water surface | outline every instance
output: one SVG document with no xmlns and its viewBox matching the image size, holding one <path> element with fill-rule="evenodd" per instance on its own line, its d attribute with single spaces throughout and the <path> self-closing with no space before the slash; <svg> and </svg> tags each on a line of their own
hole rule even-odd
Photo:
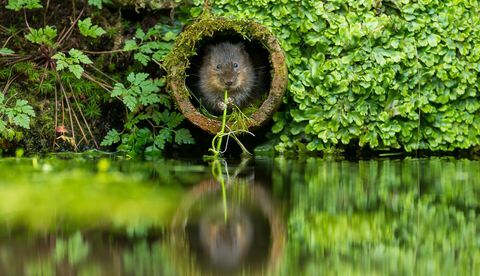
<svg viewBox="0 0 480 276">
<path fill-rule="evenodd" d="M 336 275 L 409 274 L 478 275 L 480 271 L 480 162 L 447 158 L 356 161 L 338 161 L 315 158 L 292 160 L 281 158 L 209 163 L 201 161 L 131 161 L 121 157 L 90 155 L 67 156 L 56 155 L 42 158 L 0 158 L 0 275 L 281 275 Z"/>
</svg>

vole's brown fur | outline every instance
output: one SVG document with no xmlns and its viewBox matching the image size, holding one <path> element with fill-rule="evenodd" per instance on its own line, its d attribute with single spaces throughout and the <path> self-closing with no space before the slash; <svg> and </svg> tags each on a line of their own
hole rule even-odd
<svg viewBox="0 0 480 276">
<path fill-rule="evenodd" d="M 199 74 L 199 89 L 201 93 L 202 102 L 210 111 L 217 112 L 223 111 L 227 106 L 224 102 L 224 91 L 228 90 L 228 104 L 234 104 L 240 107 L 245 106 L 251 100 L 256 81 L 255 71 L 250 56 L 246 51 L 244 45 L 240 43 L 234 44 L 228 42 L 224 42 L 214 45 L 208 46 L 200 67 Z"/>
</svg>

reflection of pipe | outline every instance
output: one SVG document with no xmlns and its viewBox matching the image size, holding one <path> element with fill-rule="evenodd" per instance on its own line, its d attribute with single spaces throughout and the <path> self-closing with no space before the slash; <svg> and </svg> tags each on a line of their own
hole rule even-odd
<svg viewBox="0 0 480 276">
<path fill-rule="evenodd" d="M 232 202 L 233 198 L 227 206 L 229 213 L 229 219 L 226 223 L 218 220 L 221 216 L 220 205 L 210 207 L 200 214 L 200 218 L 191 216 L 192 207 L 206 199 L 210 200 L 204 204 L 211 204 L 211 197 L 220 192 L 221 186 L 213 178 L 202 182 L 192 188 L 182 201 L 172 221 L 171 227 L 172 233 L 171 240 L 175 250 L 180 250 L 184 251 L 176 256 L 182 258 L 188 258 L 192 253 L 192 245 L 188 243 L 186 230 L 187 226 L 196 220 L 200 221 L 198 229 L 203 249 L 208 254 L 213 265 L 231 268 L 240 263 L 248 252 L 249 246 L 259 233 L 252 231 L 253 225 L 251 219 L 240 204 Z M 267 266 L 261 265 L 271 272 L 275 270 L 283 253 L 286 237 L 286 232 L 281 213 L 274 203 L 268 191 L 259 184 L 239 180 L 227 182 L 225 188 L 230 191 L 235 187 L 244 189 L 241 198 L 234 198 L 242 203 L 256 208 L 267 221 L 270 229 L 270 238 L 267 260 Z M 185 259 L 178 264 L 181 269 L 185 269 L 185 264 L 193 264 Z"/>
</svg>

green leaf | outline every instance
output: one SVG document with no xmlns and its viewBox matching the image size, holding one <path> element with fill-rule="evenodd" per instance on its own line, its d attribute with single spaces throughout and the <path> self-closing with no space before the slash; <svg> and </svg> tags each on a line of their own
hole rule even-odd
<svg viewBox="0 0 480 276">
<path fill-rule="evenodd" d="M 169 142 L 167 141 L 171 140 L 171 136 L 172 134 L 170 130 L 166 128 L 164 128 L 160 130 L 160 132 L 155 137 L 154 142 L 155 146 L 162 150 L 164 149 L 166 142 Z"/>
<path fill-rule="evenodd" d="M 102 6 L 103 2 L 107 2 L 104 0 L 88 0 L 88 4 L 96 7 L 99 9 L 102 9 Z"/>
<path fill-rule="evenodd" d="M 107 134 L 103 140 L 100 145 L 103 146 L 110 146 L 119 142 L 121 137 L 120 136 L 116 129 L 111 129 Z"/>
<path fill-rule="evenodd" d="M 180 145 L 183 144 L 195 144 L 195 142 L 189 130 L 182 128 L 175 131 L 175 142 Z"/>
<path fill-rule="evenodd" d="M 56 38 L 57 34 L 57 30 L 54 28 L 50 26 L 46 26 L 45 28 L 36 29 L 32 28 L 30 29 L 30 33 L 25 36 L 26 39 L 31 42 L 34 43 L 42 45 L 43 44 L 51 46 L 53 46 L 54 42 L 54 38 Z"/>
<path fill-rule="evenodd" d="M 181 114 L 176 112 L 171 112 L 169 116 L 168 121 L 165 122 L 169 128 L 173 128 L 172 129 L 178 126 L 183 121 L 185 117 Z"/>
<path fill-rule="evenodd" d="M 6 123 L 2 120 L 0 120 L 0 134 L 1 134 L 5 131 L 7 126 L 6 127 Z"/>
<path fill-rule="evenodd" d="M 28 101 L 24 100 L 17 100 L 16 103 L 15 108 L 17 112 L 26 114 L 27 115 L 34 117 L 35 115 L 35 113 L 32 107 L 28 103 Z"/>
<path fill-rule="evenodd" d="M 13 119 L 14 124 L 24 128 L 27 129 L 31 128 L 30 127 L 30 117 L 26 114 L 18 114 L 14 116 Z"/>
<path fill-rule="evenodd" d="M 0 48 L 0 55 L 8 55 L 16 53 L 13 50 L 6 48 Z"/>
<path fill-rule="evenodd" d="M 69 54 L 71 57 L 73 62 L 76 63 L 90 64 L 94 63 L 81 51 L 73 48 L 69 50 Z"/>
<path fill-rule="evenodd" d="M 123 48 L 124 51 L 130 51 L 138 49 L 138 47 L 135 41 L 135 40 L 131 39 L 133 40 L 129 40 L 125 41 L 125 44 Z"/>
<path fill-rule="evenodd" d="M 58 52 L 51 58 L 56 60 L 56 70 L 59 71 L 67 69 L 72 73 L 79 79 L 81 78 L 83 71 L 84 73 L 84 68 L 79 64 L 90 64 L 93 62 L 81 51 L 73 48 L 69 50 L 69 58 L 64 53 Z"/>
<path fill-rule="evenodd" d="M 9 0 L 7 6 L 6 4 L 6 8 L 11 10 L 18 11 L 22 9 L 32 9 L 41 8 L 43 7 L 40 2 L 42 2 L 39 0 Z"/>
<path fill-rule="evenodd" d="M 72 73 L 79 79 L 80 79 L 84 70 L 82 66 L 78 64 L 73 64 L 68 66 L 68 70 Z"/>
<path fill-rule="evenodd" d="M 87 37 L 97 38 L 98 37 L 106 33 L 106 31 L 102 28 L 97 25 L 92 25 L 91 18 L 89 17 L 81 21 L 80 19 L 78 22 L 78 26 L 81 34 Z"/>
</svg>

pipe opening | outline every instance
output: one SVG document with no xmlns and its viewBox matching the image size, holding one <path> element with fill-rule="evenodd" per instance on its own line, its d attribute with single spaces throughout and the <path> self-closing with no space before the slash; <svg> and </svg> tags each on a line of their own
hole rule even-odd
<svg viewBox="0 0 480 276">
<path fill-rule="evenodd" d="M 221 114 L 221 110 L 215 106 L 211 99 L 215 97 L 219 98 L 223 100 L 223 91 L 219 86 L 225 86 L 225 89 L 229 90 L 222 77 L 231 77 L 228 66 L 228 62 L 231 61 L 233 65 L 239 63 L 238 75 L 236 80 L 239 85 L 236 92 L 229 93 L 229 95 L 245 98 L 239 101 L 239 106 L 246 115 L 250 115 L 259 108 L 262 103 L 268 96 L 270 90 L 272 77 L 272 65 L 269 58 L 270 54 L 260 41 L 254 39 L 250 40 L 246 40 L 239 34 L 229 30 L 223 30 L 214 33 L 211 37 L 205 37 L 197 43 L 196 54 L 190 58 L 190 66 L 187 70 L 186 85 L 193 95 L 191 101 L 195 108 L 205 115 L 211 117 Z M 247 80 L 251 74 L 244 72 L 247 66 L 250 68 L 254 78 L 252 81 Z M 237 56 L 246 54 L 247 62 L 238 62 L 234 59 L 243 58 Z M 225 48 L 231 50 L 233 57 L 224 52 Z M 216 66 L 223 62 L 222 66 L 219 71 Z M 238 47 L 244 49 L 237 53 Z M 207 92 L 209 96 L 205 95 Z"/>
</svg>

